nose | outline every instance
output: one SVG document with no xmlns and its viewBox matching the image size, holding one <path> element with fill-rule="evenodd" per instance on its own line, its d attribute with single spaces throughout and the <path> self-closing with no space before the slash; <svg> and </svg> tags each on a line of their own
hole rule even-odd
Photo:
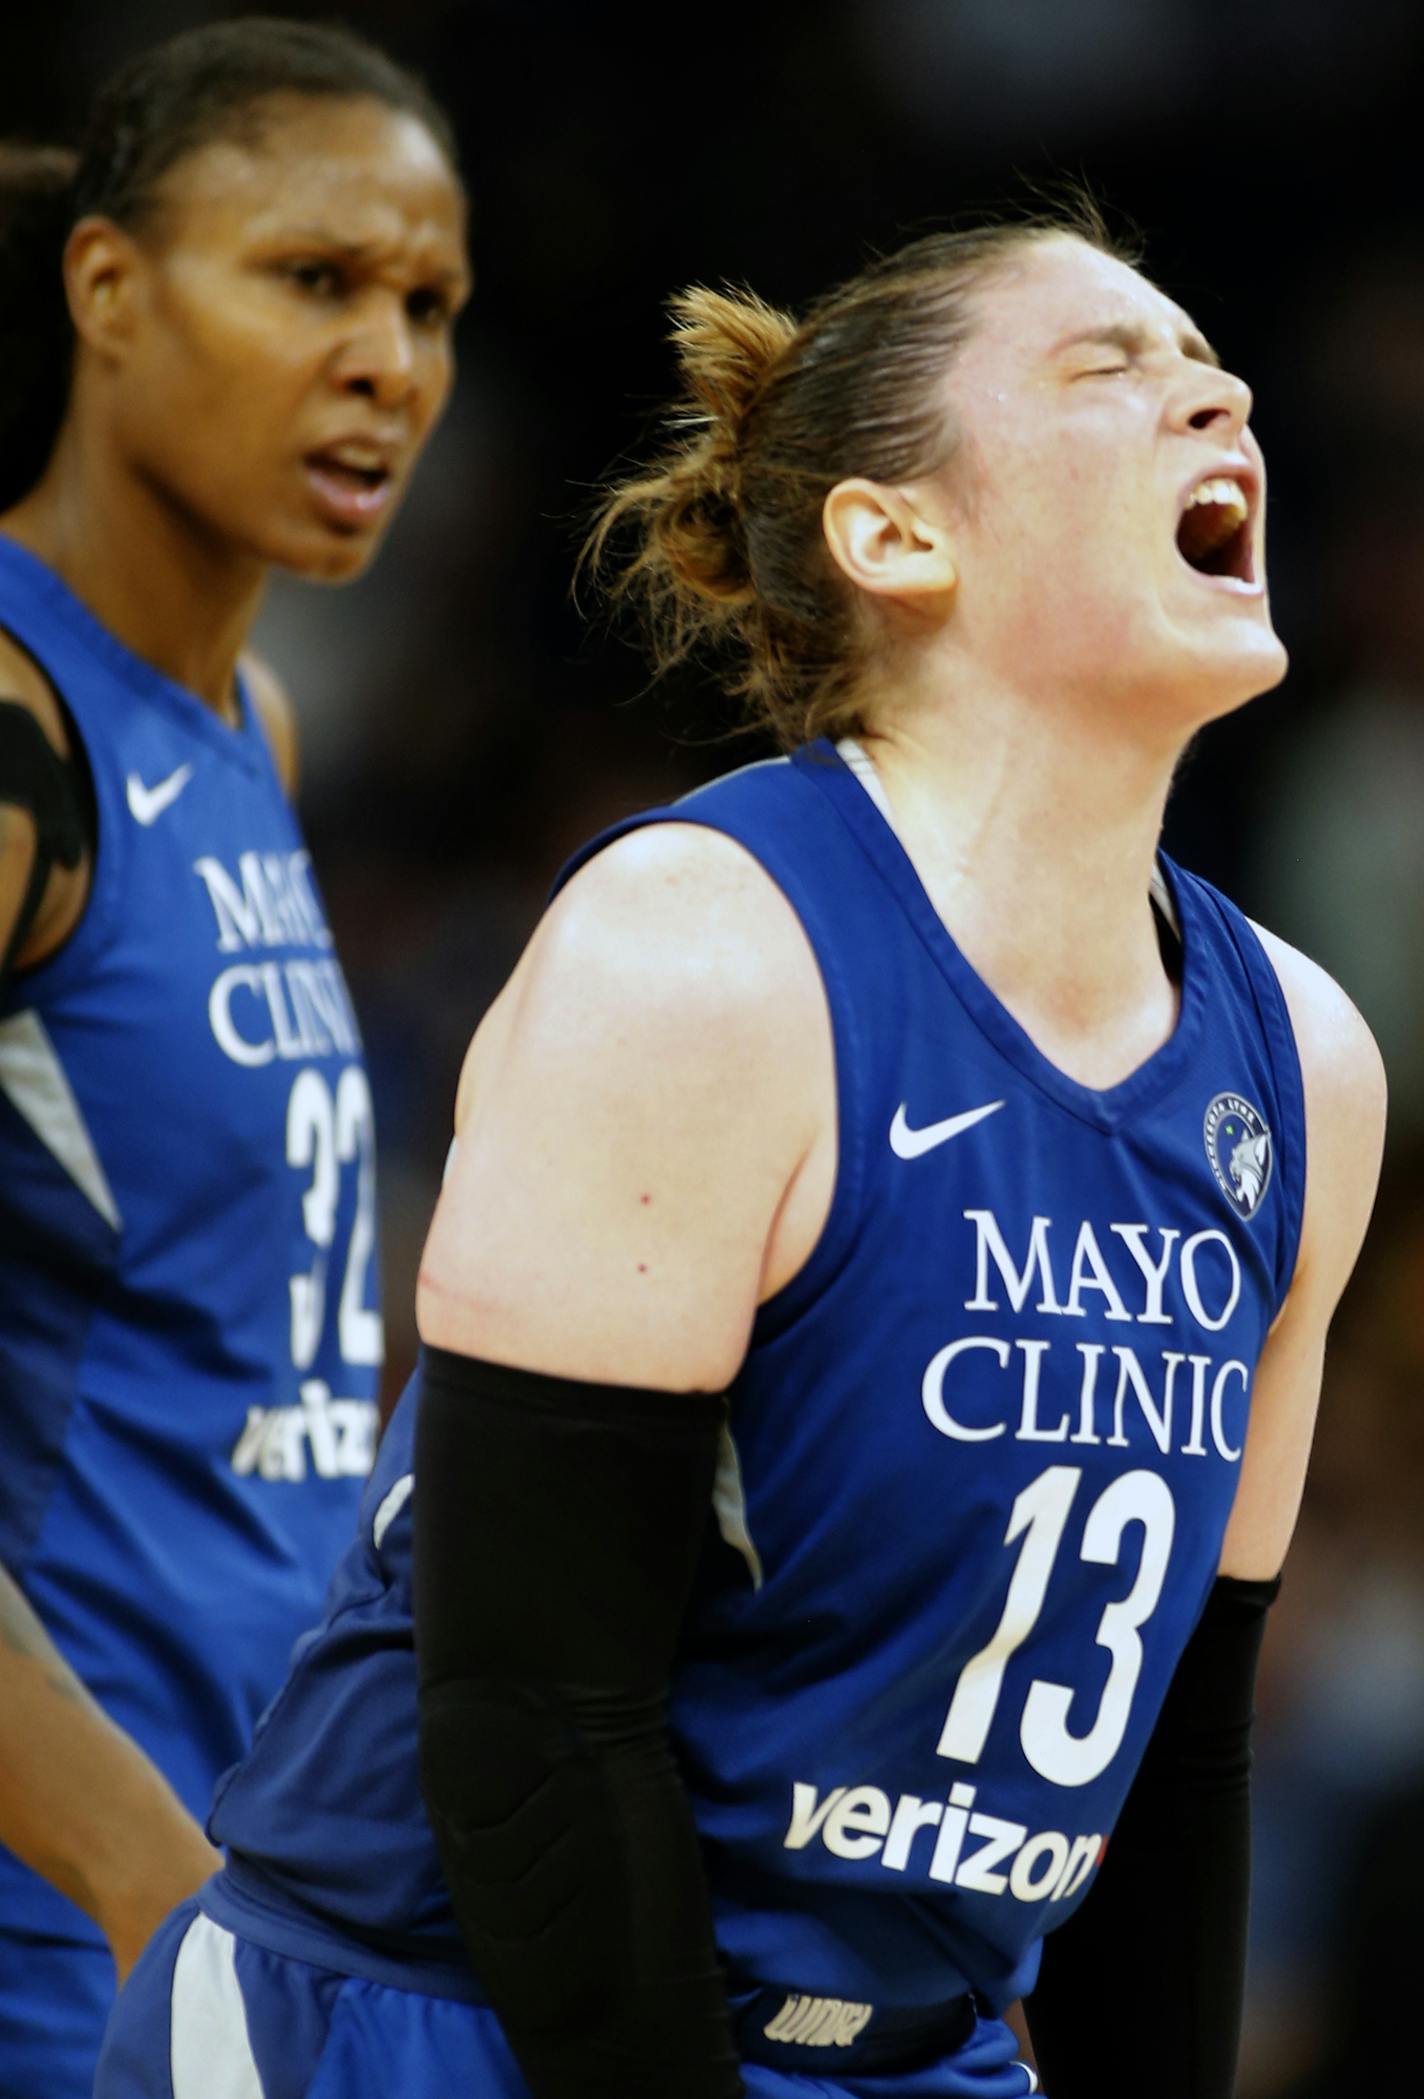
<svg viewBox="0 0 1424 2099">
<path fill-rule="evenodd" d="M 1200 364 L 1184 383 L 1179 397 L 1177 419 L 1180 427 L 1198 431 L 1211 431 L 1235 439 L 1250 419 L 1254 398 L 1249 386 L 1232 372 Z"/>
<path fill-rule="evenodd" d="M 340 345 L 333 373 L 343 390 L 368 398 L 387 408 L 403 406 L 415 387 L 417 367 L 412 325 L 401 298 L 391 297 L 366 306 L 357 325 Z"/>
</svg>

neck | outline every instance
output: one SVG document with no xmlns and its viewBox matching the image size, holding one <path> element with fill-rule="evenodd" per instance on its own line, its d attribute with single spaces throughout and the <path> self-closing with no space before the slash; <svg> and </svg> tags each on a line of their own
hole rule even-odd
<svg viewBox="0 0 1424 2099">
<path fill-rule="evenodd" d="M 81 443 L 73 421 L 66 424 L 42 479 L 0 522 L 7 534 L 46 562 L 109 631 L 141 658 L 198 697 L 224 719 L 236 719 L 235 675 L 238 659 L 260 605 L 265 582 L 264 565 L 222 541 L 139 474 L 118 462 L 103 443 Z"/>
<path fill-rule="evenodd" d="M 1158 838 L 1179 742 L 1152 744 L 1123 735 L 1123 709 L 1055 708 L 956 676 L 928 703 L 902 705 L 861 739 L 885 789 L 895 827 L 934 906 L 972 967 L 1048 1056 L 1084 1083 L 1105 1087 L 1124 1077 L 1167 1038 L 1175 1021 L 1177 997 L 1162 964 L 1149 898 Z"/>
</svg>

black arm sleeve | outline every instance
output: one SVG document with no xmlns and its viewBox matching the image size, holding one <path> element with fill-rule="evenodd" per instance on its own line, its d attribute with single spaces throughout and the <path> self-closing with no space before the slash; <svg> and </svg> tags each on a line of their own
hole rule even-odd
<svg viewBox="0 0 1424 2099">
<path fill-rule="evenodd" d="M 1253 1691 L 1266 1611 L 1280 1583 L 1218 1579 L 1184 1653 L 1093 1889 L 1075 1914 L 1045 1940 L 1040 1978 L 1025 2007 L 1047 2099 L 1232 2099 L 1244 1989 L 1250 1854 L 1249 1778 Z"/>
<path fill-rule="evenodd" d="M 671 1661 L 708 1522 L 724 1403 L 720 1397 L 613 1388 L 555 1379 L 426 1349 L 416 1437 L 415 1608 L 422 1786 L 463 1939 L 535 2099 L 733 2099 L 742 2092 L 693 1819 L 669 1743 L 664 1705 Z"/>
</svg>

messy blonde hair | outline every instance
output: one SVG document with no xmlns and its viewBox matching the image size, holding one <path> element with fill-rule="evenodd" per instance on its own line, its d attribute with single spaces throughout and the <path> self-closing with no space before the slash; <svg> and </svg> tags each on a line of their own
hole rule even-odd
<svg viewBox="0 0 1424 2099">
<path fill-rule="evenodd" d="M 826 547 L 820 519 L 828 491 L 850 475 L 890 484 L 926 478 L 949 463 L 959 438 L 942 389 L 947 367 L 976 324 L 975 295 L 1025 244 L 1067 233 L 1128 262 L 1136 258 L 1111 236 L 1098 207 L 1078 191 L 1061 208 L 921 238 L 888 255 L 818 300 L 800 322 L 744 288 L 692 286 L 668 302 L 682 392 L 664 417 L 665 448 L 640 472 L 607 487 L 580 563 L 609 601 L 636 611 L 657 672 L 712 649 L 731 659 L 731 689 L 743 697 L 751 723 L 769 729 L 783 748 L 864 728 L 865 674 L 879 631 Z"/>
</svg>

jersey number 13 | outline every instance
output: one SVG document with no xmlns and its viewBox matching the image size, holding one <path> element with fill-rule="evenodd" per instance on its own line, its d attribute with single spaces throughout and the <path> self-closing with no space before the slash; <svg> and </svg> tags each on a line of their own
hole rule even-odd
<svg viewBox="0 0 1424 2099">
<path fill-rule="evenodd" d="M 1107 1487 L 1088 1514 L 1079 1555 L 1086 1562 L 1114 1566 L 1121 1559 L 1124 1531 L 1134 1522 L 1143 1525 L 1141 1559 L 1130 1593 L 1103 1609 L 1094 1640 L 1109 1653 L 1112 1662 L 1096 1715 L 1085 1734 L 1071 1733 L 1067 1721 L 1076 1694 L 1070 1686 L 1034 1679 L 1023 1706 L 1019 1735 L 1026 1760 L 1042 1777 L 1061 1786 L 1082 1786 L 1100 1776 L 1121 1746 L 1144 1657 L 1139 1632 L 1159 1603 L 1174 1534 L 1175 1507 L 1170 1489 L 1158 1474 L 1140 1469 L 1122 1474 Z M 1007 1661 L 1029 1636 L 1040 1615 L 1082 1473 L 1079 1467 L 1053 1466 L 1042 1473 L 1016 1496 L 1004 1541 L 1007 1546 L 1022 1538 L 999 1624 L 987 1644 L 967 1662 L 958 1680 L 937 1746 L 938 1755 L 973 1764 L 980 1758 L 999 1702 Z"/>
</svg>

